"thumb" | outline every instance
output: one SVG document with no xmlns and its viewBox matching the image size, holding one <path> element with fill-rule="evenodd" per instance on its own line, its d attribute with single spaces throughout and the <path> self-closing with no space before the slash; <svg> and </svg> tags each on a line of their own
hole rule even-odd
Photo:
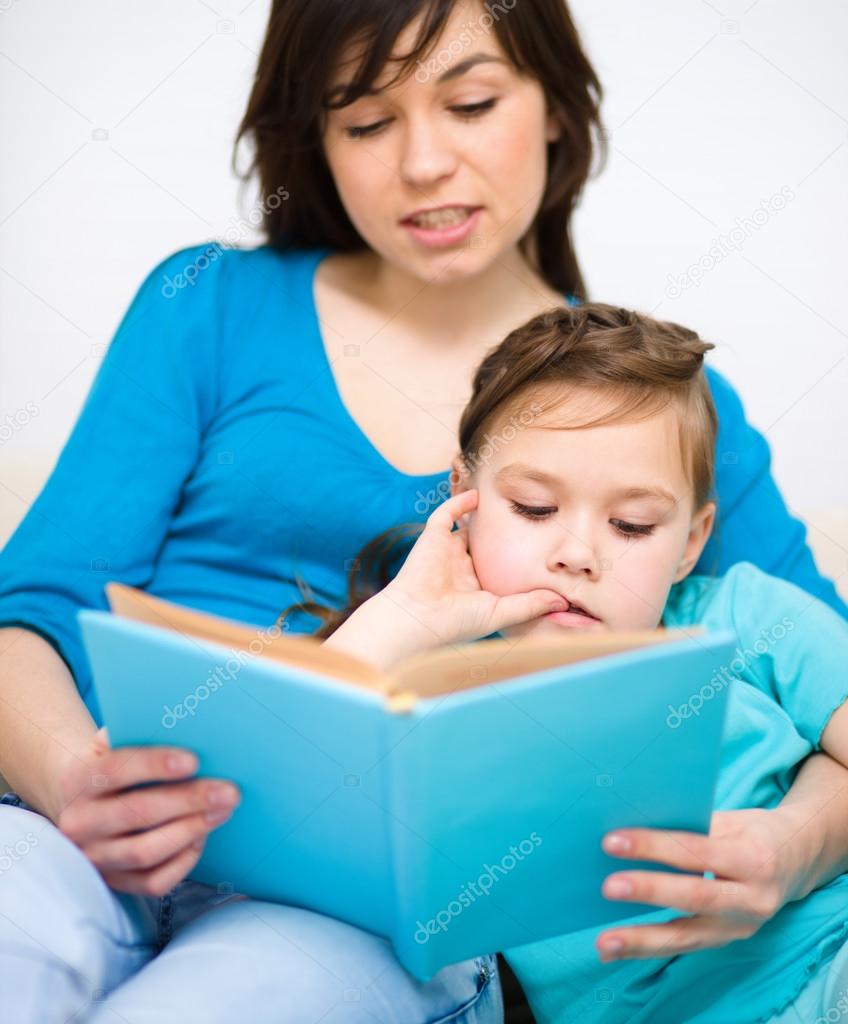
<svg viewBox="0 0 848 1024">
<path fill-rule="evenodd" d="M 551 591 L 539 590 L 526 593 L 503 596 L 497 602 L 492 618 L 492 631 L 497 631 L 505 627 L 522 623 L 554 611 L 566 611 L 567 605 L 560 596 Z"/>
</svg>

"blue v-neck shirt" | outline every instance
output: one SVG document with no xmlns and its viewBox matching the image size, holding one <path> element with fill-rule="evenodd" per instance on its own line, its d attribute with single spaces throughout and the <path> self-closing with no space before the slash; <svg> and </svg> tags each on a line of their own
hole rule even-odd
<svg viewBox="0 0 848 1024">
<path fill-rule="evenodd" d="M 421 521 L 448 495 L 448 470 L 419 476 L 400 472 L 377 451 L 343 405 L 327 356 L 312 294 L 315 269 L 330 250 L 224 249 L 215 242 L 177 251 L 154 268 L 143 282 L 117 330 L 77 422 L 49 480 L 0 555 L 0 625 L 25 625 L 50 641 L 66 661 L 96 721 L 101 721 L 76 620 L 79 607 L 106 608 L 104 584 L 116 579 L 170 600 L 261 626 L 271 625 L 283 608 L 302 599 L 295 580 L 304 579 L 320 603 L 342 606 L 350 562 L 367 542 L 395 523 Z M 695 571 L 717 575 L 742 559 L 795 583 L 848 616 L 831 583 L 819 575 L 805 541 L 805 527 L 789 515 L 771 477 L 767 441 L 746 423 L 739 399 L 728 383 L 711 368 L 708 375 L 720 422 L 717 450 L 718 527 Z M 293 617 L 292 630 L 311 633 L 317 620 L 304 614 Z"/>
</svg>

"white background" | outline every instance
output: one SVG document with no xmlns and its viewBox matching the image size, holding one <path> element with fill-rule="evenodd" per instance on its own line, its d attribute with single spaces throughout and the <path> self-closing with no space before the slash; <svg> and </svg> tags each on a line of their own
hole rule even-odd
<svg viewBox="0 0 848 1024">
<path fill-rule="evenodd" d="M 844 528 L 848 505 L 848 313 L 844 251 L 848 227 L 848 75 L 845 58 L 848 6 L 835 0 L 718 0 L 578 0 L 571 6 L 604 86 L 610 157 L 603 174 L 590 183 L 577 219 L 577 245 L 592 297 L 632 306 L 691 326 L 719 346 L 713 362 L 729 376 L 773 448 L 775 475 L 790 505 L 836 548 L 843 570 L 848 556 L 832 534 Z M 104 351 L 133 293 L 152 266 L 173 250 L 239 230 L 245 245 L 257 240 L 245 222 L 255 193 L 241 190 L 230 168 L 232 141 L 245 104 L 270 5 L 266 1 L 138 0 L 0 0 L 0 345 L 0 428 L 12 418 L 18 425 L 0 443 L 0 542 L 25 512 L 68 435 Z M 748 231 L 743 242 L 683 292 L 668 287 L 706 257 L 715 241 L 760 209 L 762 202 L 788 188 L 794 198 Z"/>
</svg>

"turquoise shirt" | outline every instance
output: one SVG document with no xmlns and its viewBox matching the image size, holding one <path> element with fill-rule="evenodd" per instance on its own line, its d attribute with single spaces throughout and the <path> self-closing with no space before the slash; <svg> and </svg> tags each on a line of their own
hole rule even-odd
<svg viewBox="0 0 848 1024">
<path fill-rule="evenodd" d="M 151 270 L 124 315 L 72 432 L 47 483 L 0 555 L 0 625 L 21 624 L 45 637 L 64 658 L 96 722 L 102 722 L 75 616 L 79 608 L 105 608 L 104 583 L 116 579 L 173 601 L 266 628 L 285 607 L 300 600 L 297 577 L 307 582 L 319 604 L 343 606 L 349 565 L 366 543 L 394 524 L 422 521 L 449 493 L 448 470 L 426 475 L 403 474 L 380 454 L 352 418 L 340 396 L 325 350 L 313 295 L 314 270 L 330 250 L 225 249 L 211 244 L 177 251 Z M 713 575 L 744 558 L 793 581 L 848 614 L 830 582 L 819 575 L 805 542 L 805 528 L 788 514 L 770 474 L 768 445 L 746 422 L 737 394 L 716 372 L 707 371 L 721 424 L 716 448 L 719 525 L 700 562 L 700 571 Z M 292 630 L 313 632 L 318 621 L 302 613 L 291 617 Z"/>
<path fill-rule="evenodd" d="M 505 955 L 524 988 L 538 1023 L 669 1024 L 751 1024 L 768 1020 L 792 1001 L 805 985 L 823 986 L 827 962 L 848 937 L 848 873 L 799 901 L 788 904 L 752 937 L 720 948 L 678 956 L 601 964 L 593 942 L 609 925 L 505 951 Z M 830 717 L 848 696 L 848 625 L 828 607 L 795 586 L 772 577 L 748 563 L 738 563 L 720 579 L 692 576 L 673 587 L 662 619 L 669 628 L 700 625 L 710 630 L 733 629 L 738 639 L 736 654 L 719 678 L 730 688 L 715 809 L 774 808 L 787 792 L 803 759 L 820 747 L 820 736 Z M 677 911 L 659 910 L 620 923 L 635 924 L 680 917 Z M 702 688 L 699 699 L 710 700 L 719 681 Z M 676 727 L 686 729 L 685 718 Z"/>
</svg>

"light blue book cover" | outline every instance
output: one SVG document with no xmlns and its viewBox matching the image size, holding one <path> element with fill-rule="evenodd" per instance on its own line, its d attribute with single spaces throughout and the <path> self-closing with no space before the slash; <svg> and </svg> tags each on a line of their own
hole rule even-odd
<svg viewBox="0 0 848 1024">
<path fill-rule="evenodd" d="M 642 826 L 708 832 L 718 765 L 727 687 L 712 687 L 712 700 L 691 700 L 731 658 L 736 638 L 729 632 L 695 635 L 394 705 L 382 692 L 193 636 L 100 611 L 82 610 L 79 620 L 103 717 L 113 746 L 163 744 L 189 748 L 199 756 L 199 774 L 233 779 L 243 798 L 229 822 L 212 831 L 191 877 L 212 887 L 312 909 L 389 938 L 403 966 L 425 980 L 447 964 L 644 912 L 652 907 L 604 900 L 599 889 L 607 874 L 633 864 L 603 854 L 600 837 L 615 827 Z"/>
</svg>

